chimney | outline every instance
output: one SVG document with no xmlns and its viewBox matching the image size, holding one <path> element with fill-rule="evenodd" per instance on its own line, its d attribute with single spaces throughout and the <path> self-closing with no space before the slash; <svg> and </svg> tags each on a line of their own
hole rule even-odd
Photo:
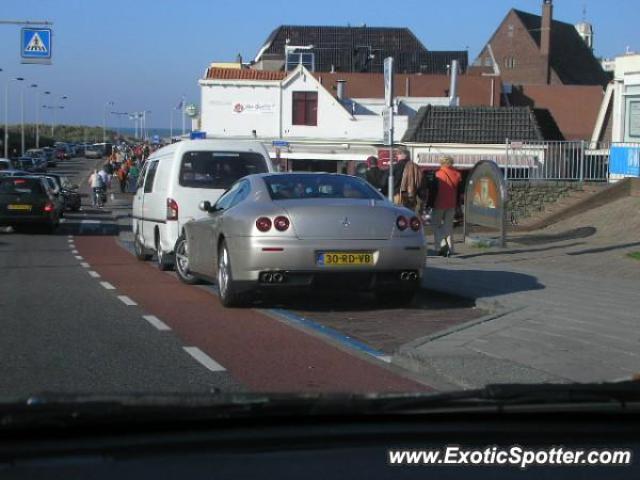
<svg viewBox="0 0 640 480">
<path fill-rule="evenodd" d="M 550 63 L 551 39 L 551 34 L 553 10 L 552 0 L 543 0 L 540 37 L 540 51 L 545 63 L 545 82 L 550 84 Z"/>
<path fill-rule="evenodd" d="M 346 81 L 344 80 L 337 80 L 336 83 L 337 92 L 337 96 L 338 100 L 342 101 L 345 99 L 346 89 Z"/>
<path fill-rule="evenodd" d="M 457 96 L 458 64 L 458 60 L 453 60 L 451 64 L 451 73 L 449 95 L 449 102 L 450 106 L 457 106 Z"/>
</svg>

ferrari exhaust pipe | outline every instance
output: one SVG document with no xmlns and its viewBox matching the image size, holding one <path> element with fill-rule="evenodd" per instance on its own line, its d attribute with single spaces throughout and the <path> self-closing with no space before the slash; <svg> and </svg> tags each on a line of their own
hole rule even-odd
<svg viewBox="0 0 640 480">
<path fill-rule="evenodd" d="M 400 277 L 400 278 L 402 281 L 406 281 L 408 278 L 408 272 L 401 272 Z"/>
<path fill-rule="evenodd" d="M 410 272 L 408 275 L 408 280 L 414 281 L 417 280 L 418 275 L 417 274 L 416 272 Z"/>
<path fill-rule="evenodd" d="M 284 275 L 281 273 L 274 273 L 272 276 L 273 282 L 276 283 L 282 283 L 284 280 Z"/>
</svg>

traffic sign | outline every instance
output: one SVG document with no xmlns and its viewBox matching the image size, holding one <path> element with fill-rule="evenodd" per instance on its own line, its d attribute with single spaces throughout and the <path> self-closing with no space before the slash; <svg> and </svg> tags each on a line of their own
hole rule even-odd
<svg viewBox="0 0 640 480">
<path fill-rule="evenodd" d="M 21 63 L 30 64 L 50 64 L 52 56 L 52 30 L 48 28 L 21 28 L 21 55 L 22 59 Z"/>
<path fill-rule="evenodd" d="M 393 109 L 390 107 L 386 107 L 383 111 L 383 141 L 384 145 L 391 146 L 393 143 Z"/>
<path fill-rule="evenodd" d="M 272 142 L 272 146 L 277 147 L 287 147 L 289 146 L 289 142 L 284 140 L 273 140 Z"/>
</svg>

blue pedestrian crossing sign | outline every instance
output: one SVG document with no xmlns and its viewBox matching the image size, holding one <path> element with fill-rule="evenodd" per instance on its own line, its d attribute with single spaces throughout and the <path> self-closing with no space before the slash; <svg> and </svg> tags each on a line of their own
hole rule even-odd
<svg viewBox="0 0 640 480">
<path fill-rule="evenodd" d="M 52 54 L 52 30 L 48 28 L 21 28 L 21 51 L 22 63 L 42 63 L 47 64 L 51 63 Z"/>
</svg>

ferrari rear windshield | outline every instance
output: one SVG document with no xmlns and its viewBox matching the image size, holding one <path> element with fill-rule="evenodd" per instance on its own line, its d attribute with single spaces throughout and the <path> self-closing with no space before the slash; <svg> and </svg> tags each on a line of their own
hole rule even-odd
<svg viewBox="0 0 640 480">
<path fill-rule="evenodd" d="M 290 174 L 286 175 L 276 175 L 263 177 L 272 200 L 303 199 L 336 198 L 371 199 L 381 200 L 382 196 L 365 182 L 355 177 L 325 174 L 316 175 L 308 174 Z"/>
<path fill-rule="evenodd" d="M 251 152 L 224 152 L 197 151 L 185 153 L 182 160 L 179 182 L 181 186 L 194 188 L 217 189 L 227 189 L 239 179 L 247 175 L 258 173 L 264 173 L 268 171 L 266 161 L 262 155 Z"/>
</svg>

